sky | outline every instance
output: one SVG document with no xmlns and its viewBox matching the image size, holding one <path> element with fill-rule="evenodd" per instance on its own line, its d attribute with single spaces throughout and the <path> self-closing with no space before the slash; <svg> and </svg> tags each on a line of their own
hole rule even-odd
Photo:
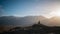
<svg viewBox="0 0 60 34">
<path fill-rule="evenodd" d="M 26 16 L 38 16 L 42 15 L 48 17 L 52 16 L 51 12 L 55 12 L 57 8 L 58 10 L 60 7 L 60 1 L 58 0 L 0 0 L 0 16 L 3 16 L 1 15 L 6 16 L 17 16 L 21 17 Z"/>
</svg>

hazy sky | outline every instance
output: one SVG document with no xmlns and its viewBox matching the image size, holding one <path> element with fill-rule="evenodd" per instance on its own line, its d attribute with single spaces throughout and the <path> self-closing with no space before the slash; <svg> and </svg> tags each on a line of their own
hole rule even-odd
<svg viewBox="0 0 60 34">
<path fill-rule="evenodd" d="M 59 3 L 60 5 L 60 1 L 58 0 L 0 0 L 0 15 L 3 14 L 3 15 L 14 16 L 21 16 L 19 17 L 26 16 L 35 16 L 42 15 L 47 16 L 51 16 L 50 13 L 51 12 L 52 12 L 59 8 L 60 7 Z"/>
</svg>

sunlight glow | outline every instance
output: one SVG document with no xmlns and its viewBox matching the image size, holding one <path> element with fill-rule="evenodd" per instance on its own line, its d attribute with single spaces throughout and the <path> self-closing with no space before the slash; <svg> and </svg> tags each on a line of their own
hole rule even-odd
<svg viewBox="0 0 60 34">
<path fill-rule="evenodd" d="M 60 16 L 60 12 L 58 12 L 57 11 L 56 16 Z"/>
<path fill-rule="evenodd" d="M 51 15 L 56 16 L 60 16 L 60 10 L 59 9 L 55 11 L 50 13 Z"/>
<path fill-rule="evenodd" d="M 47 15 L 45 15 L 45 17 L 50 18 L 55 16 L 59 16 L 60 18 L 60 10 L 59 9 L 55 9 L 57 10 L 51 12 Z"/>
</svg>

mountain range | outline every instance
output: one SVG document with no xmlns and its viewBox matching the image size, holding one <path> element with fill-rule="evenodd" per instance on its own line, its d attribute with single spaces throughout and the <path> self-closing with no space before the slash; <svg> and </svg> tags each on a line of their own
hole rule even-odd
<svg viewBox="0 0 60 34">
<path fill-rule="evenodd" d="M 35 24 L 39 21 L 42 22 L 40 23 L 48 26 L 60 26 L 60 17 L 56 16 L 53 17 L 48 19 L 49 18 L 47 18 L 43 16 L 31 16 L 21 17 L 9 16 L 4 16 L 0 17 L 0 26 L 29 26 Z"/>
<path fill-rule="evenodd" d="M 7 31 L 12 28 L 17 27 L 22 27 L 20 26 L 24 27 L 31 26 L 34 24 L 36 24 L 40 21 L 41 24 L 48 26 L 60 26 L 60 17 L 59 16 L 55 16 L 50 18 L 47 18 L 43 16 L 28 16 L 22 17 L 10 16 L 3 16 L 1 17 L 0 18 L 0 32 Z"/>
</svg>

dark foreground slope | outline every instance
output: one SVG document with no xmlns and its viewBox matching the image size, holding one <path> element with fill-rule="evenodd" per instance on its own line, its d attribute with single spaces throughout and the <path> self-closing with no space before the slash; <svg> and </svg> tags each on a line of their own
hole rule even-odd
<svg viewBox="0 0 60 34">
<path fill-rule="evenodd" d="M 39 21 L 38 24 L 35 24 L 31 26 L 22 28 L 23 27 L 16 27 L 12 29 L 9 30 L 9 31 L 1 33 L 2 34 L 60 34 L 60 27 L 49 27 L 42 24 L 41 25 Z"/>
</svg>

